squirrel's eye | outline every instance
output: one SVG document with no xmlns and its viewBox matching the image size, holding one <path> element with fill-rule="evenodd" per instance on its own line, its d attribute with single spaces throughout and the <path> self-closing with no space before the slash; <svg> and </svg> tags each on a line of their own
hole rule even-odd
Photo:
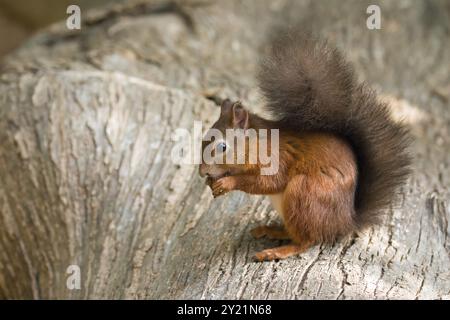
<svg viewBox="0 0 450 320">
<path fill-rule="evenodd" d="M 225 142 L 221 142 L 217 144 L 217 147 L 216 147 L 219 152 L 225 152 L 226 150 L 226 144 Z"/>
</svg>

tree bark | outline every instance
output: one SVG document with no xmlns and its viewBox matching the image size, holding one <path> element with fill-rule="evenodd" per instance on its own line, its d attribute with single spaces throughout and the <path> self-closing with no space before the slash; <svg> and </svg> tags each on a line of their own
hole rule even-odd
<svg viewBox="0 0 450 320">
<path fill-rule="evenodd" d="M 3 62 L 0 88 L 0 298 L 38 298 L 253 299 L 345 299 L 450 298 L 449 182 L 450 146 L 449 77 L 450 45 L 448 40 L 450 7 L 445 1 L 407 2 L 381 1 L 382 30 L 368 30 L 366 24 L 368 1 L 252 1 L 156 1 L 110 7 L 83 14 L 83 25 L 81 31 L 68 31 L 63 21 L 39 33 Z M 255 84 L 255 68 L 265 35 L 272 25 L 283 21 L 299 23 L 321 34 L 346 52 L 362 79 L 374 86 L 391 105 L 394 116 L 404 118 L 414 134 L 414 173 L 402 193 L 401 203 L 389 210 L 382 225 L 340 241 L 332 246 L 318 246 L 299 256 L 278 262 L 254 263 L 251 258 L 256 251 L 281 244 L 277 241 L 251 239 L 249 230 L 258 225 L 276 221 L 278 217 L 266 198 L 235 192 L 214 200 L 193 165 L 178 165 L 171 162 L 172 134 L 177 127 L 191 129 L 195 120 L 202 120 L 206 129 L 219 114 L 213 98 L 240 98 L 246 105 L 258 109 L 262 102 Z M 67 287 L 69 265 L 78 265 L 81 272 L 81 288 L 72 290 Z"/>
</svg>

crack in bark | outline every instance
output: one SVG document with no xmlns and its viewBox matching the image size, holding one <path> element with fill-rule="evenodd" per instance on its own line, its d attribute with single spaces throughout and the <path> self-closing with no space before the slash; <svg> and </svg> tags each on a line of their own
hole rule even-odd
<svg viewBox="0 0 450 320">
<path fill-rule="evenodd" d="M 342 280 L 340 286 L 340 290 L 336 299 L 337 300 L 341 298 L 345 299 L 344 291 L 347 284 L 348 274 L 345 268 L 343 261 L 344 256 L 345 256 L 348 251 L 356 242 L 356 237 L 358 237 L 355 234 L 351 235 L 350 240 L 344 246 L 339 256 L 338 265 L 340 270 L 342 274 Z"/>
<path fill-rule="evenodd" d="M 307 279 L 309 273 L 314 265 L 316 264 L 320 257 L 323 251 L 323 248 L 321 247 L 320 246 L 318 254 L 316 256 L 310 263 L 306 265 L 303 272 L 300 277 L 300 280 L 294 291 L 297 292 L 300 288 L 300 296 L 302 295 L 305 289 L 304 286 L 304 284 Z"/>
</svg>

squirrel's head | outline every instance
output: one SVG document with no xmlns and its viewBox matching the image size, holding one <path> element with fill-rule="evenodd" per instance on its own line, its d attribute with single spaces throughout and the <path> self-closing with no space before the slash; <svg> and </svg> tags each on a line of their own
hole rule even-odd
<svg viewBox="0 0 450 320">
<path fill-rule="evenodd" d="M 250 170 L 255 166 L 249 165 L 248 156 L 248 143 L 249 139 L 245 135 L 246 130 L 250 127 L 250 114 L 242 105 L 239 101 L 234 103 L 227 99 L 222 102 L 220 117 L 207 132 L 202 142 L 202 162 L 199 168 L 200 176 L 209 178 L 215 180 L 225 176 L 242 174 Z"/>
</svg>

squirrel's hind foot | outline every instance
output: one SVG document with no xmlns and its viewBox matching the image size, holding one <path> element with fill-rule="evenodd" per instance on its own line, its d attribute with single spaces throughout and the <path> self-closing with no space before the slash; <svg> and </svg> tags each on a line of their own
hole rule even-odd
<svg viewBox="0 0 450 320">
<path fill-rule="evenodd" d="M 284 259 L 294 255 L 296 255 L 304 252 L 312 246 L 312 243 L 306 243 L 301 245 L 295 244 L 291 244 L 278 247 L 264 250 L 257 253 L 253 256 L 254 261 L 258 262 L 278 260 Z"/>
</svg>

